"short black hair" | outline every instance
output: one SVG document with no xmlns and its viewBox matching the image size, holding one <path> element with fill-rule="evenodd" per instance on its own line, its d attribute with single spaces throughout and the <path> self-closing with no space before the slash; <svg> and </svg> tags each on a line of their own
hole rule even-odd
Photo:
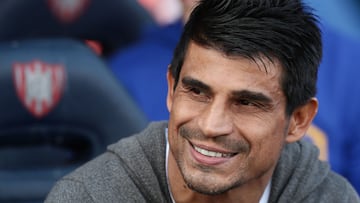
<svg viewBox="0 0 360 203">
<path fill-rule="evenodd" d="M 256 61 L 265 57 L 272 61 L 277 60 L 280 64 L 282 68 L 282 74 L 280 84 L 285 95 L 286 99 L 286 114 L 290 116 L 296 107 L 303 105 L 316 95 L 316 85 L 318 69 L 322 55 L 322 51 L 321 32 L 318 25 L 318 17 L 314 14 L 312 9 L 299 0 L 202 0 L 194 10 L 185 26 L 179 42 L 174 52 L 170 67 L 171 74 L 175 79 L 174 89 L 178 83 L 180 72 L 182 67 L 189 43 L 192 41 L 201 46 L 218 50 L 228 56 L 238 56 L 247 58 Z"/>
</svg>

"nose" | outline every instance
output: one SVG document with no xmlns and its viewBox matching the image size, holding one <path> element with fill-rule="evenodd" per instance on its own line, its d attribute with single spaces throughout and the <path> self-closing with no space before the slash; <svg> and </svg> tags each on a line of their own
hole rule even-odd
<svg viewBox="0 0 360 203">
<path fill-rule="evenodd" d="M 233 132 L 233 122 L 229 111 L 226 107 L 226 105 L 221 102 L 212 102 L 204 109 L 199 117 L 198 122 L 199 127 L 202 131 L 202 132 L 205 136 L 212 137 L 228 135 Z"/>
</svg>

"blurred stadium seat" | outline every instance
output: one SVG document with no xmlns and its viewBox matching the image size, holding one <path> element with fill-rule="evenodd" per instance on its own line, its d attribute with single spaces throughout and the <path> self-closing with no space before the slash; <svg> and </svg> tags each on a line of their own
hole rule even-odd
<svg viewBox="0 0 360 203">
<path fill-rule="evenodd" d="M 55 181 L 66 173 L 104 151 L 106 146 L 125 136 L 129 135 L 142 129 L 148 123 L 144 115 L 135 105 L 121 85 L 113 76 L 102 61 L 92 50 L 82 43 L 68 39 L 37 39 L 0 43 L 0 165 L 0 202 L 42 202 Z"/>
<path fill-rule="evenodd" d="M 139 36 L 143 27 L 153 22 L 151 18 L 142 6 L 138 5 L 137 1 L 133 0 L 112 0 L 108 1 L 100 0 L 0 0 L 0 41 L 15 40 L 27 38 L 71 37 L 74 38 L 86 39 L 99 41 L 102 45 L 104 50 L 104 56 L 111 52 L 135 41 Z"/>
</svg>

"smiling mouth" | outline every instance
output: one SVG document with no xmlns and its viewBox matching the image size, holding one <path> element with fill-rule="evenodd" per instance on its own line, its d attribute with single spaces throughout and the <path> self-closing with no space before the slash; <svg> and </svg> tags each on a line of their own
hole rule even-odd
<svg viewBox="0 0 360 203">
<path fill-rule="evenodd" d="M 212 151 L 207 150 L 196 146 L 192 145 L 195 150 L 196 151 L 201 154 L 208 157 L 221 158 L 230 158 L 236 155 L 238 153 L 223 153 Z"/>
</svg>

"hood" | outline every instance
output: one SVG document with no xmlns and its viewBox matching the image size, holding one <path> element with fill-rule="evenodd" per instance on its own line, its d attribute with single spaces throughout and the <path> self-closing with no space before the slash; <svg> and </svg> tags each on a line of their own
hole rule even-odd
<svg viewBox="0 0 360 203">
<path fill-rule="evenodd" d="M 303 140 L 301 141 L 285 145 L 273 176 L 272 181 L 271 197 L 269 202 L 287 202 L 290 198 L 294 202 L 300 202 L 309 194 L 322 184 L 330 172 L 329 166 L 327 163 L 323 162 L 318 159 L 319 153 L 318 149 L 312 144 Z"/>
</svg>

